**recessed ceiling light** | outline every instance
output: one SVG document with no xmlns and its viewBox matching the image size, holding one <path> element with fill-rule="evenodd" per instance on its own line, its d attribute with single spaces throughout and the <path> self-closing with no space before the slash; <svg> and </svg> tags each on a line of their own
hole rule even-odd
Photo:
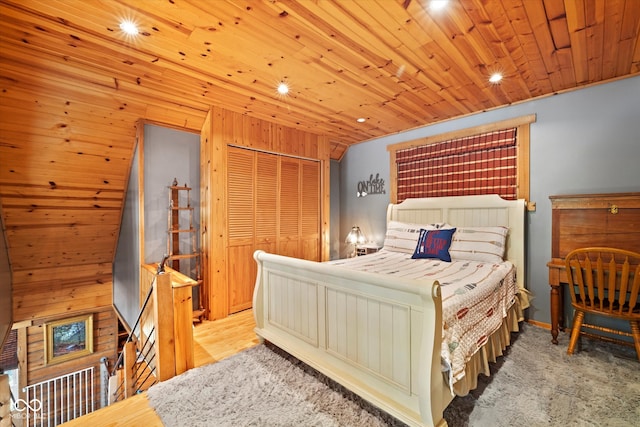
<svg viewBox="0 0 640 427">
<path fill-rule="evenodd" d="M 139 32 L 137 26 L 133 21 L 129 20 L 123 20 L 120 24 L 120 29 L 124 32 L 129 35 L 137 35 Z"/>
<path fill-rule="evenodd" d="M 490 76 L 489 81 L 490 82 L 494 84 L 496 84 L 500 82 L 503 78 L 502 74 L 498 73 L 495 73 Z"/>
<path fill-rule="evenodd" d="M 356 121 L 360 123 L 364 123 L 366 120 L 366 118 L 361 118 L 363 117 L 359 118 Z"/>
<path fill-rule="evenodd" d="M 447 6 L 448 2 L 448 0 L 431 0 L 429 4 L 429 8 L 434 11 L 438 11 L 443 9 Z"/>
<path fill-rule="evenodd" d="M 277 91 L 280 95 L 284 95 L 288 94 L 289 90 L 289 88 L 288 84 L 284 82 L 280 82 L 277 87 Z"/>
</svg>

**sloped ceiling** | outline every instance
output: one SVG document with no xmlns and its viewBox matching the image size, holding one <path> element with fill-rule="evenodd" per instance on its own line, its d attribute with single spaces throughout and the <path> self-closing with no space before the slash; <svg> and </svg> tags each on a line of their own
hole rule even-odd
<svg viewBox="0 0 640 427">
<path fill-rule="evenodd" d="M 349 145 L 415 127 L 639 73 L 640 69 L 640 6 L 637 0 L 451 0 L 445 10 L 432 11 L 427 0 L 260 1 L 184 0 L 0 0 L 0 190 L 13 270 L 111 262 L 135 139 L 135 122 L 140 119 L 198 131 L 211 105 L 329 137 L 332 159 L 340 159 Z M 127 37 L 119 27 L 122 18 L 138 23 L 139 35 Z M 277 83 L 288 82 L 290 93 L 283 97 L 276 92 Z M 487 81 L 494 71 L 505 74 L 500 85 Z"/>
<path fill-rule="evenodd" d="M 68 82 L 123 99 L 142 100 L 151 107 L 185 109 L 198 117 L 212 104 L 291 126 L 330 136 L 335 145 L 334 159 L 340 157 L 349 144 L 455 117 L 630 74 L 640 72 L 640 46 L 638 42 L 640 7 L 636 0 L 568 0 L 451 0 L 445 10 L 431 11 L 428 0 L 267 1 L 153 0 L 93 0 L 25 1 L 2 1 L 2 34 L 3 62 L 13 69 L 47 70 L 61 85 Z M 140 35 L 127 37 L 118 26 L 123 18 L 137 23 Z M 288 82 L 292 91 L 285 97 L 277 95 L 276 84 L 282 80 Z M 497 86 L 487 80 L 493 72 L 502 72 L 505 80 Z M 3 71 L 3 76 L 12 82 L 17 76 Z"/>
</svg>

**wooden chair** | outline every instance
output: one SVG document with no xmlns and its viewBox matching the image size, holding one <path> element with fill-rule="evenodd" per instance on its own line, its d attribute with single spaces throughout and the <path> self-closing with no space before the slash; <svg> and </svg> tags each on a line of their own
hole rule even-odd
<svg viewBox="0 0 640 427">
<path fill-rule="evenodd" d="M 570 290 L 572 305 L 575 311 L 570 341 L 567 353 L 572 355 L 580 335 L 592 335 L 583 331 L 583 327 L 620 335 L 633 337 L 637 358 L 640 362 L 640 253 L 620 249 L 603 247 L 590 247 L 573 250 L 565 258 L 566 271 Z M 630 321 L 631 333 L 610 328 L 584 323 L 585 313 L 598 315 Z M 621 340 L 609 338 L 608 341 L 629 344 Z"/>
</svg>

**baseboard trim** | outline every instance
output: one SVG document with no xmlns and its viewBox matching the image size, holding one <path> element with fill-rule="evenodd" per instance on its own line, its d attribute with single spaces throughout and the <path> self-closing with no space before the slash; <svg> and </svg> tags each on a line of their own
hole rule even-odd
<svg viewBox="0 0 640 427">
<path fill-rule="evenodd" d="M 551 330 L 551 326 L 550 323 L 540 322 L 535 320 L 527 319 L 526 322 L 533 325 L 544 329 Z"/>
</svg>

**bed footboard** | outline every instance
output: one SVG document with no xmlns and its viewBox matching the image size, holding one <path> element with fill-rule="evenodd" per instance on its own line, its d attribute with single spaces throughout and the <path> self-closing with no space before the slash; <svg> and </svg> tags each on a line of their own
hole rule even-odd
<svg viewBox="0 0 640 427">
<path fill-rule="evenodd" d="M 442 310 L 439 284 L 435 282 L 427 287 L 415 281 L 394 279 L 392 283 L 379 276 L 327 264 L 314 262 L 256 251 L 253 255 L 259 267 L 253 298 L 253 310 L 256 323 L 256 333 L 408 425 L 421 426 L 447 426 L 442 414 L 452 397 L 441 371 L 440 357 Z"/>
</svg>

